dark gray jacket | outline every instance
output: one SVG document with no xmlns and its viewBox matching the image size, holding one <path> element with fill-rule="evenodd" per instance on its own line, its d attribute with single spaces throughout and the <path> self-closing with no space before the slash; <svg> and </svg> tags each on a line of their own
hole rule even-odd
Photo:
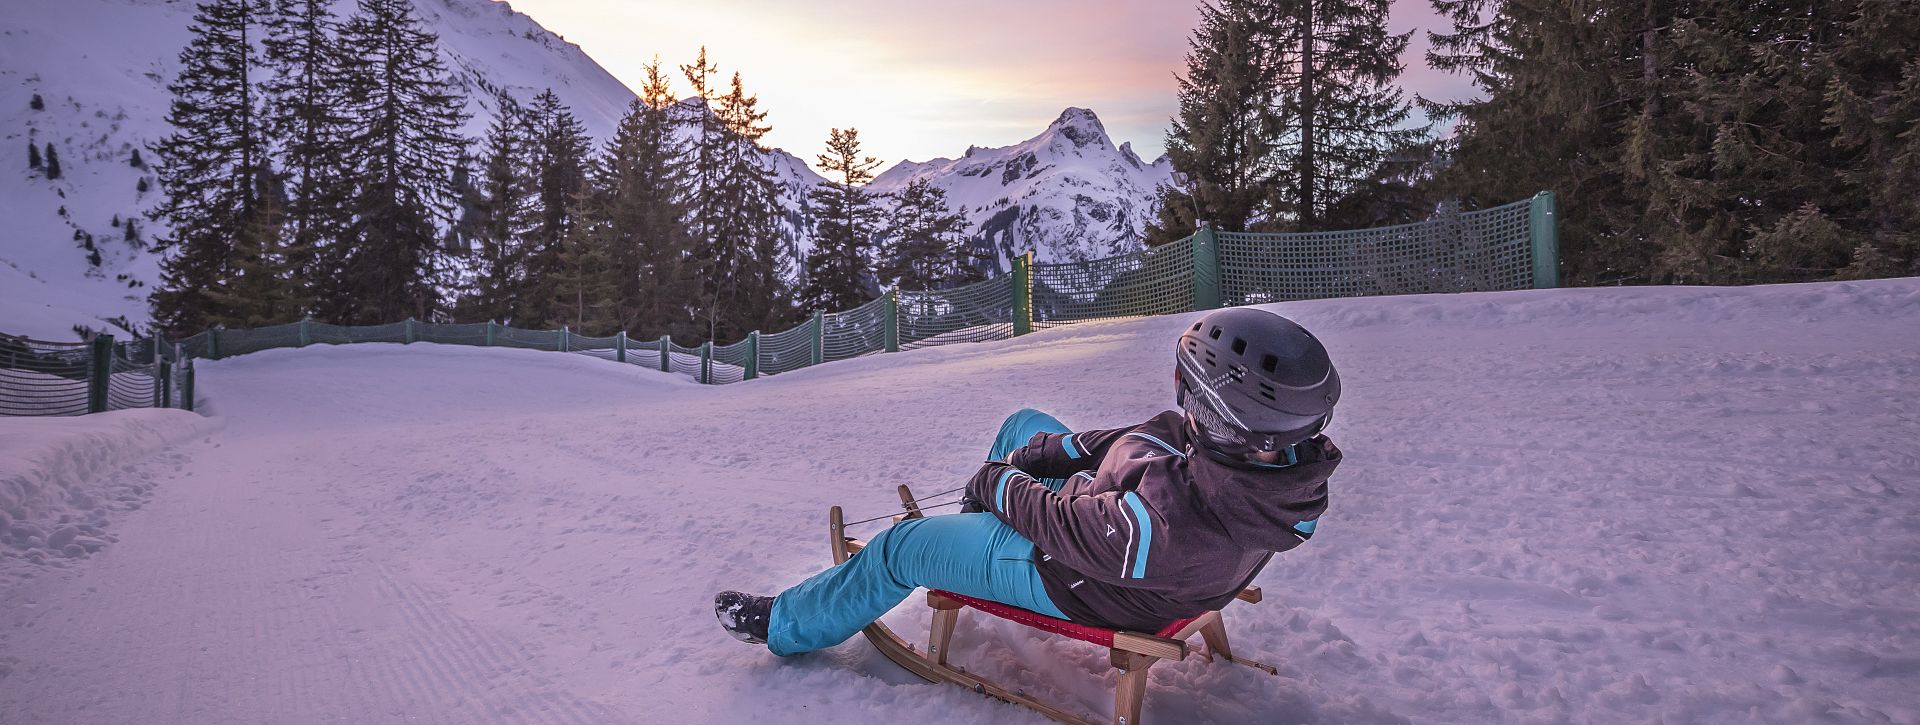
<svg viewBox="0 0 1920 725">
<path fill-rule="evenodd" d="M 1226 606 L 1273 553 L 1288 550 L 1309 539 L 1327 504 L 1327 479 L 1340 461 L 1340 451 L 1322 435 L 1293 447 L 1297 463 L 1275 468 L 1244 468 L 1219 462 L 1194 449 L 1181 412 L 1167 411 L 1131 428 L 1036 435 L 1005 462 L 989 462 L 969 481 L 968 494 L 1034 543 L 1036 565 L 1052 601 L 1075 622 L 1152 632 L 1171 622 Z M 1057 494 L 1034 478 L 1068 479 Z"/>
</svg>

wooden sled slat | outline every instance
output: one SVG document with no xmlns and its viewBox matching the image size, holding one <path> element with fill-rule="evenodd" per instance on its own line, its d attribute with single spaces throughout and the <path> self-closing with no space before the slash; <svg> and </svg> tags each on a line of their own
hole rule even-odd
<svg viewBox="0 0 1920 725">
<path fill-rule="evenodd" d="M 948 682 L 1002 701 L 1026 707 L 1048 718 L 1074 725 L 1094 725 L 1098 720 L 1086 718 L 973 674 L 949 662 L 949 642 L 961 611 L 972 607 L 1005 618 L 1012 607 L 935 590 L 929 592 L 927 602 L 935 611 L 925 654 L 877 620 L 861 631 L 882 655 L 928 682 Z M 1277 667 L 1233 655 L 1219 611 L 1212 611 L 1156 634 L 1111 630 L 1110 662 L 1120 673 L 1112 722 L 1116 725 L 1139 725 L 1149 667 L 1162 660 L 1183 661 L 1191 651 L 1187 641 L 1196 633 L 1204 638 L 1208 660 L 1218 659 L 1259 669 L 1277 676 Z M 842 510 L 837 506 L 830 508 L 830 538 L 834 563 L 841 564 L 864 548 L 863 541 L 846 536 Z M 906 485 L 898 489 L 906 511 L 896 521 L 924 516 Z M 1263 599 L 1259 587 L 1248 586 L 1235 596 L 1239 600 L 1255 604 Z M 1020 616 L 1011 619 L 1031 627 L 1040 619 L 1053 619 L 1019 609 Z M 1097 630 L 1103 638 L 1110 630 Z"/>
</svg>

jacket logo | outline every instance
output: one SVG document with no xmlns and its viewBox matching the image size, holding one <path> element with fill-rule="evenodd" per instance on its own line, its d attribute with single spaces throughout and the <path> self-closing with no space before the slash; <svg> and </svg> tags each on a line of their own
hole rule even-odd
<svg viewBox="0 0 1920 725">
<path fill-rule="evenodd" d="M 1117 534 L 1117 530 L 1114 526 L 1110 524 L 1107 533 L 1106 531 L 1106 536 L 1110 537 Z"/>
</svg>

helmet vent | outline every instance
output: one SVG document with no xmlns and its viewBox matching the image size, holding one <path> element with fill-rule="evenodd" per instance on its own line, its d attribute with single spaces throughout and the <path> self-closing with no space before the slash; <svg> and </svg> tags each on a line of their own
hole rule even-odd
<svg viewBox="0 0 1920 725">
<path fill-rule="evenodd" d="M 1236 337 L 1232 342 L 1231 347 L 1233 351 L 1236 355 L 1244 354 L 1247 346 L 1244 339 Z"/>
<path fill-rule="evenodd" d="M 1221 335 L 1221 328 L 1217 325 L 1210 328 L 1209 335 L 1209 339 L 1218 339 Z"/>
<path fill-rule="evenodd" d="M 1209 366 L 1215 366 L 1215 354 L 1211 349 L 1205 350 L 1205 363 Z"/>
<path fill-rule="evenodd" d="M 1273 388 L 1264 382 L 1259 384 L 1260 393 L 1265 399 L 1278 401 L 1275 397 Z"/>
<path fill-rule="evenodd" d="M 1267 354 L 1262 356 L 1261 363 L 1261 368 L 1268 373 L 1275 373 L 1277 366 L 1277 357 L 1271 354 Z"/>
<path fill-rule="evenodd" d="M 1202 323 L 1196 322 L 1191 329 L 1193 331 L 1198 331 L 1202 328 Z"/>
</svg>

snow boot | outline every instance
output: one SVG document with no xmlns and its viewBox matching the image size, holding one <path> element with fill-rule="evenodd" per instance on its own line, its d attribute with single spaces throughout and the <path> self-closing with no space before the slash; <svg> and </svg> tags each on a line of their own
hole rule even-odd
<svg viewBox="0 0 1920 725">
<path fill-rule="evenodd" d="M 722 627 L 736 639 L 753 644 L 765 644 L 767 640 L 771 610 L 775 597 L 749 595 L 735 591 L 725 591 L 716 595 L 714 601 L 716 615 Z"/>
</svg>

